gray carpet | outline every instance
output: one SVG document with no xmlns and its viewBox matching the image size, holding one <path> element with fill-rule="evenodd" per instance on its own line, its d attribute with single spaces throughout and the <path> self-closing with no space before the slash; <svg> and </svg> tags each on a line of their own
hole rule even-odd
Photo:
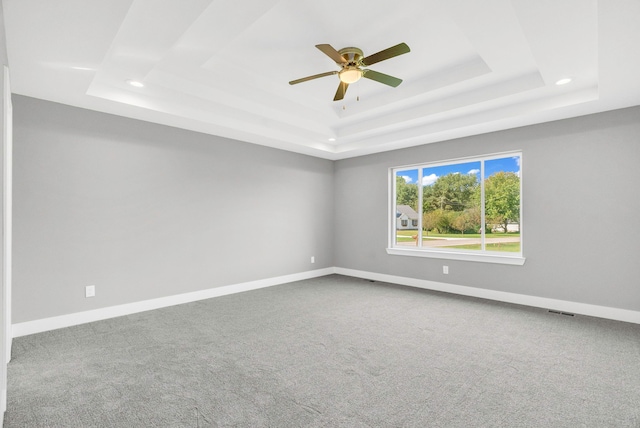
<svg viewBox="0 0 640 428">
<path fill-rule="evenodd" d="M 9 371 L 9 400 L 4 427 L 640 427 L 640 326 L 587 317 L 552 314 L 544 310 L 420 290 L 333 275 L 15 339 Z"/>
</svg>

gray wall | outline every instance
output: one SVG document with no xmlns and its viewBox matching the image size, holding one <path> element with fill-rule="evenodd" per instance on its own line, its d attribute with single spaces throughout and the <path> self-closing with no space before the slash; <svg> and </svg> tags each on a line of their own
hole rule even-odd
<svg viewBox="0 0 640 428">
<path fill-rule="evenodd" d="M 335 264 L 339 267 L 515 293 L 640 311 L 640 250 L 640 191 L 640 107 L 626 109 L 433 144 L 339 161 L 335 165 Z M 408 164 L 435 161 L 521 149 L 523 153 L 523 248 L 526 261 L 525 266 L 514 266 L 387 255 L 388 168 Z M 450 275 L 441 274 L 444 263 L 450 267 Z"/>
<path fill-rule="evenodd" d="M 14 254 L 13 323 L 21 322 L 333 266 L 333 162 L 325 160 L 221 138 L 100 113 L 21 96 L 14 96 Z M 84 298 L 84 286 L 96 284 L 96 298 Z M 309 263 L 312 255 L 317 259 L 315 264 Z"/>
<path fill-rule="evenodd" d="M 637 217 L 640 205 L 635 188 L 640 180 L 640 107 L 611 112 L 333 162 L 225 139 L 128 119 L 14 95 L 14 323 L 333 266 L 640 311 L 638 245 L 640 238 Z M 387 255 L 388 167 L 512 150 L 523 151 L 524 242 L 525 266 L 512 266 Z M 96 298 L 84 299 L 84 285 L 96 284 Z M 440 274 L 444 263 L 450 266 L 450 275 Z"/>
</svg>

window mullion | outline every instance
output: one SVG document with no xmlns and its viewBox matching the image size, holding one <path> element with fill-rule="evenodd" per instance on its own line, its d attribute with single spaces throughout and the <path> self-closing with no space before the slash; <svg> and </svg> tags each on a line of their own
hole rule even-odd
<svg viewBox="0 0 640 428">
<path fill-rule="evenodd" d="M 485 241 L 486 227 L 485 204 L 485 161 L 481 159 L 480 166 L 480 183 L 481 197 L 480 201 L 481 217 L 481 250 L 482 252 L 486 251 L 486 245 Z"/>
<path fill-rule="evenodd" d="M 417 184 L 418 188 L 418 205 L 417 209 L 418 215 L 418 224 L 417 245 L 420 249 L 422 247 L 423 239 L 422 232 L 423 234 L 423 229 L 422 225 L 423 221 L 423 190 L 422 186 L 423 178 L 423 169 L 421 166 L 418 170 L 418 180 Z"/>
<path fill-rule="evenodd" d="M 397 178 L 395 170 L 391 170 L 391 180 L 392 184 L 391 191 L 391 210 L 390 214 L 392 221 L 390 222 L 389 235 L 389 246 L 392 247 L 396 246 L 397 242 L 397 237 L 396 239 L 397 231 L 396 217 L 397 207 L 397 197 L 396 190 L 397 186 L 396 182 Z"/>
</svg>

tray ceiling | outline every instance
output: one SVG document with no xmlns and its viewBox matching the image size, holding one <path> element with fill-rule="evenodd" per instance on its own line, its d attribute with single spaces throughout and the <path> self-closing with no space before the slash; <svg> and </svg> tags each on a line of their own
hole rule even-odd
<svg viewBox="0 0 640 428">
<path fill-rule="evenodd" d="M 603 111 L 640 104 L 640 25 L 640 2 L 633 0 L 611 2 L 582 0 L 397 1 L 219 0 L 161 1 L 153 0 L 3 0 L 11 83 L 14 93 L 331 159 L 339 159 Z M 404 79 L 396 89 L 364 78 L 350 86 L 343 102 L 332 101 L 339 80 L 335 75 L 291 86 L 289 80 L 338 69 L 335 63 L 313 46 L 326 42 L 338 50 L 351 45 L 363 49 L 365 56 L 402 42 L 408 43 L 412 52 L 374 65 L 371 69 Z M 569 84 L 555 85 L 561 78 L 572 78 Z M 145 87 L 133 87 L 129 81 L 142 81 Z"/>
</svg>

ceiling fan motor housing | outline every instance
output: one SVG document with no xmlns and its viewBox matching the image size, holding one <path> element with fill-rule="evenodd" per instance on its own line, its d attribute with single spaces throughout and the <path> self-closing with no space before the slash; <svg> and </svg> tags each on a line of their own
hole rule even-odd
<svg viewBox="0 0 640 428">
<path fill-rule="evenodd" d="M 362 66 L 361 59 L 365 57 L 361 49 L 353 47 L 346 47 L 338 51 L 340 55 L 342 55 L 347 61 L 348 65 L 357 66 Z M 344 66 L 344 64 L 336 63 L 341 66 Z"/>
<path fill-rule="evenodd" d="M 357 82 L 363 76 L 363 70 L 359 67 L 363 66 L 361 60 L 364 56 L 362 50 L 354 47 L 348 47 L 339 50 L 338 53 L 348 61 L 345 63 L 335 63 L 342 67 L 342 69 L 339 73 L 339 77 L 342 82 L 349 84 Z"/>
</svg>

